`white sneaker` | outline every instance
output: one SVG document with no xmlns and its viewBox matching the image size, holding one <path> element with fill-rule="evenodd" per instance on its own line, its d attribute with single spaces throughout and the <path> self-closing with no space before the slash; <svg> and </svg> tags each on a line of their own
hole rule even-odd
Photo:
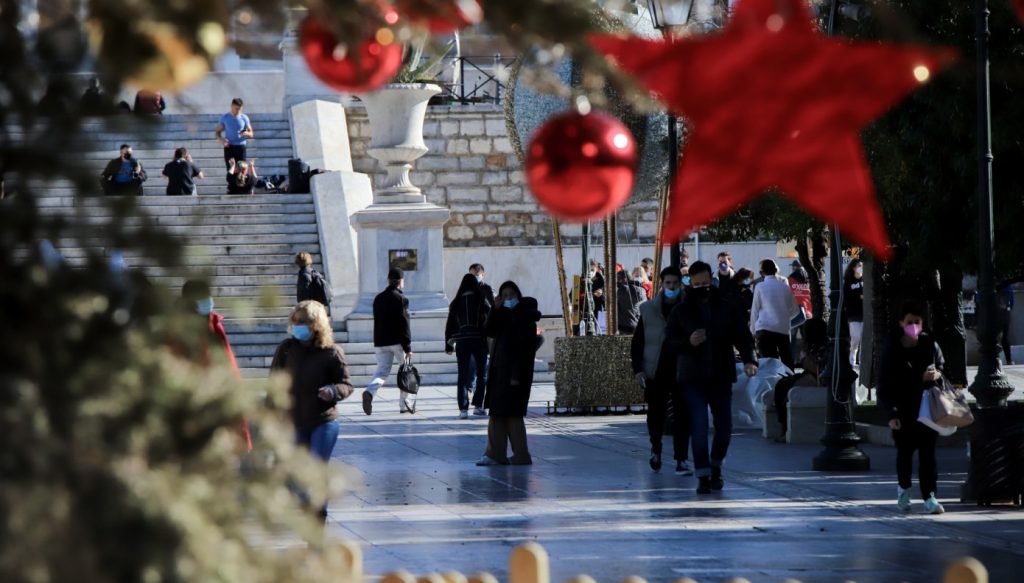
<svg viewBox="0 0 1024 583">
<path fill-rule="evenodd" d="M 940 502 L 935 498 L 935 494 L 931 493 L 930 497 L 924 502 L 925 510 L 930 514 L 940 514 L 944 513 L 944 508 Z"/>
<path fill-rule="evenodd" d="M 468 419 L 468 411 L 466 410 L 460 410 L 459 417 L 461 419 Z"/>
<path fill-rule="evenodd" d="M 473 415 L 478 416 L 486 416 L 487 414 L 485 410 L 481 407 L 476 407 L 475 409 L 474 407 Z"/>
<path fill-rule="evenodd" d="M 692 476 L 694 474 L 694 470 L 692 464 L 687 460 L 683 460 L 681 461 L 677 461 L 675 472 L 676 475 L 688 476 Z"/>
<path fill-rule="evenodd" d="M 904 512 L 911 512 L 911 493 L 910 489 L 905 489 L 898 487 L 898 496 L 897 505 L 900 510 Z"/>
<path fill-rule="evenodd" d="M 477 466 L 493 466 L 502 465 L 498 461 L 493 459 L 486 455 L 484 455 L 474 464 Z"/>
</svg>

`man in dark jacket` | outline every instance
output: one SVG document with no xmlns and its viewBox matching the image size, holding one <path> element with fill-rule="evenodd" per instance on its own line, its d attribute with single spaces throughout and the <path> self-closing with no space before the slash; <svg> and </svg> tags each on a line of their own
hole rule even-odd
<svg viewBox="0 0 1024 583">
<path fill-rule="evenodd" d="M 401 291 L 404 286 L 404 272 L 398 268 L 391 268 L 388 274 L 388 287 L 375 297 L 373 305 L 374 323 L 374 343 L 377 367 L 372 379 L 363 394 L 362 400 L 364 413 L 368 415 L 372 414 L 372 401 L 376 393 L 384 384 L 390 374 L 395 360 L 410 362 L 413 355 L 411 348 L 411 328 L 408 300 Z M 400 413 L 415 413 L 415 395 L 400 390 Z"/>
<path fill-rule="evenodd" d="M 731 413 L 732 385 L 736 380 L 736 359 L 732 347 L 738 350 L 748 376 L 755 376 L 758 367 L 753 348 L 753 340 L 735 296 L 712 287 L 711 266 L 699 260 L 689 267 L 691 284 L 683 303 L 672 311 L 667 324 L 666 339 L 677 356 L 677 377 L 690 412 L 695 472 L 699 479 L 698 494 L 706 494 L 724 487 L 721 468 L 727 453 L 732 426 Z M 708 412 L 709 405 L 714 419 L 715 432 L 709 458 L 708 445 Z"/>
<path fill-rule="evenodd" d="M 660 276 L 661 289 L 652 299 L 640 305 L 640 318 L 632 339 L 631 350 L 631 363 L 638 384 L 643 389 L 648 406 L 647 425 L 652 448 L 649 462 L 653 471 L 659 471 L 661 467 L 662 441 L 669 405 L 674 404 L 673 423 L 673 446 L 676 463 L 676 475 L 693 475 L 693 470 L 688 460 L 690 430 L 688 412 L 676 379 L 676 356 L 664 341 L 667 323 L 670 313 L 682 300 L 681 272 L 678 268 L 670 266 L 662 270 Z"/>
<path fill-rule="evenodd" d="M 143 183 L 148 178 L 141 162 L 133 157 L 131 145 L 123 143 L 120 147 L 120 156 L 108 162 L 101 176 L 101 184 L 106 195 L 143 195 Z"/>
<path fill-rule="evenodd" d="M 616 300 L 617 308 L 616 312 L 617 330 L 619 334 L 633 334 L 640 318 L 639 306 L 646 301 L 646 292 L 640 282 L 628 278 L 624 270 L 617 273 L 617 289 Z"/>
</svg>

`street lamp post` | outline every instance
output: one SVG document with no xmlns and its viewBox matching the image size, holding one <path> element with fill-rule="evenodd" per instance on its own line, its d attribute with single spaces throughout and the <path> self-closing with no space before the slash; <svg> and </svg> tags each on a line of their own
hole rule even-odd
<svg viewBox="0 0 1024 583">
<path fill-rule="evenodd" d="M 693 0 L 647 0 L 648 9 L 654 28 L 662 33 L 663 37 L 667 40 L 671 40 L 673 28 L 682 26 L 688 23 Z M 666 110 L 668 149 L 668 185 L 664 193 L 666 200 L 671 200 L 670 194 L 675 177 L 675 168 L 678 157 L 678 145 L 677 120 L 670 112 Z M 670 241 L 670 265 L 677 268 L 681 266 L 681 241 Z M 659 229 L 663 226 L 658 224 Z"/>
<path fill-rule="evenodd" d="M 968 480 L 963 489 L 962 499 L 989 502 L 1004 489 L 1000 477 L 1005 478 L 1013 464 L 1011 457 L 1020 453 L 1008 451 L 1006 439 L 1021 431 L 1021 426 L 1013 419 L 1007 406 L 1007 397 L 1015 390 L 1000 366 L 993 258 L 992 164 L 989 55 L 989 9 L 987 0 L 975 0 L 976 33 L 978 176 L 978 203 L 979 257 L 977 308 L 977 331 L 980 359 L 977 375 L 969 390 L 977 399 L 978 410 L 971 437 L 971 461 Z M 1010 495 L 1014 485 L 1005 484 L 1008 488 L 1005 494 Z M 979 488 L 979 483 L 986 483 L 986 489 Z"/>
</svg>

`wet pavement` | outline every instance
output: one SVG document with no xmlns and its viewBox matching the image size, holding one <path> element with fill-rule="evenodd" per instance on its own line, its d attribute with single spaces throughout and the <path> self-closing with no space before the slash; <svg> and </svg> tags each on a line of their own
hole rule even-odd
<svg viewBox="0 0 1024 583">
<path fill-rule="evenodd" d="M 821 446 L 775 444 L 752 431 L 735 433 L 724 473 L 726 485 L 722 493 L 698 497 L 695 478 L 673 475 L 670 438 L 665 439 L 665 468 L 654 474 L 647 464 L 649 448 L 643 416 L 545 417 L 545 402 L 554 399 L 552 385 L 535 386 L 527 428 L 534 466 L 475 467 L 485 446 L 486 417 L 458 420 L 454 387 L 423 388 L 416 416 L 398 415 L 397 390 L 384 388 L 375 401 L 374 415 L 363 416 L 357 397 L 343 404 L 342 432 L 332 463 L 349 470 L 351 492 L 331 502 L 330 533 L 360 542 L 363 548 L 365 571 L 371 578 L 402 568 L 417 574 L 455 570 L 468 573 L 487 570 L 504 579 L 509 553 L 514 546 L 529 539 L 541 543 L 550 554 L 553 582 L 586 573 L 601 581 L 619 581 L 632 574 L 662 583 L 686 576 L 702 581 L 722 581 L 738 575 L 756 583 L 795 578 L 804 581 L 937 582 L 948 562 L 969 554 L 986 564 L 994 582 L 1024 580 L 1024 510 L 1009 506 L 982 508 L 957 501 L 968 463 L 963 447 L 939 449 L 940 499 L 946 507 L 945 515 L 925 515 L 918 499 L 910 516 L 896 511 L 895 449 L 865 445 L 873 470 L 861 473 L 819 473 L 809 469 Z"/>
</svg>

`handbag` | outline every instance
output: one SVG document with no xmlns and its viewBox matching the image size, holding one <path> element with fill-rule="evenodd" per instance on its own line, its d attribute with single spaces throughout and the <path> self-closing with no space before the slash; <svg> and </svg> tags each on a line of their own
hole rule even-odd
<svg viewBox="0 0 1024 583">
<path fill-rule="evenodd" d="M 957 428 L 955 427 L 940 425 L 935 422 L 932 416 L 929 394 L 930 390 L 926 388 L 923 392 L 917 421 L 935 431 L 941 436 L 949 436 L 956 432 Z"/>
<path fill-rule="evenodd" d="M 944 377 L 937 384 L 927 389 L 926 394 L 928 401 L 932 420 L 938 425 L 946 427 L 966 427 L 975 421 L 963 391 L 957 389 Z"/>
<path fill-rule="evenodd" d="M 418 394 L 420 385 L 420 376 L 416 367 L 412 364 L 410 360 L 406 360 L 399 367 L 397 375 L 397 385 L 400 390 L 412 394 Z"/>
</svg>

